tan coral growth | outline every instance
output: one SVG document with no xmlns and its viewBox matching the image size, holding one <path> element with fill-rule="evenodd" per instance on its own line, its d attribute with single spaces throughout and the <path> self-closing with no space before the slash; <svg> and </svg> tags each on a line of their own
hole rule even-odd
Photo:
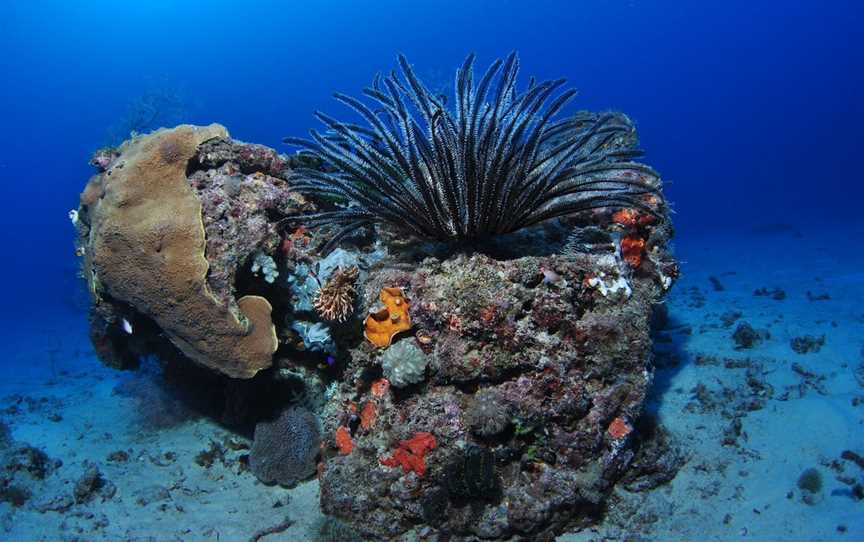
<svg viewBox="0 0 864 542">
<path fill-rule="evenodd" d="M 213 138 L 228 138 L 225 127 L 214 124 L 204 127 L 184 125 L 133 138 L 119 149 L 120 155 L 107 170 L 91 179 L 81 196 L 81 210 L 90 224 L 86 247 L 85 269 L 101 292 L 115 300 L 127 303 L 156 322 L 165 334 L 186 356 L 199 363 L 235 378 L 249 378 L 272 364 L 272 356 L 278 345 L 269 302 L 262 297 L 249 295 L 238 299 L 239 315 L 229 310 L 212 295 L 206 281 L 209 266 L 205 256 L 205 235 L 200 201 L 187 181 L 186 168 L 201 143 Z"/>
<path fill-rule="evenodd" d="M 377 347 L 386 347 L 390 345 L 395 335 L 412 327 L 409 314 L 409 303 L 401 289 L 393 287 L 389 288 L 385 287 L 381 289 L 380 300 L 385 305 L 382 309 L 371 312 L 364 322 L 364 336 Z"/>
<path fill-rule="evenodd" d="M 356 283 L 360 270 L 355 266 L 346 269 L 336 268 L 327 282 L 318 292 L 313 302 L 314 307 L 320 316 L 326 320 L 344 322 L 350 317 L 354 310 L 354 302 L 356 295 Z"/>
</svg>

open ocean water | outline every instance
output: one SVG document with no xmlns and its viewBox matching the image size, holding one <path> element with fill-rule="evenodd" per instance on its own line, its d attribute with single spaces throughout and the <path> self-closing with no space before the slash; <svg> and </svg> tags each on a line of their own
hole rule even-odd
<svg viewBox="0 0 864 542">
<path fill-rule="evenodd" d="M 263 484 L 248 468 L 252 432 L 238 430 L 208 409 L 215 384 L 204 375 L 192 391 L 189 377 L 167 374 L 156 354 L 134 371 L 119 371 L 101 364 L 87 331 L 90 296 L 70 215 L 95 168 L 87 163 L 96 151 L 164 126 L 219 123 L 236 139 L 294 153 L 281 139 L 321 128 L 315 110 L 356 122 L 332 96 L 335 91 L 358 97 L 376 73 L 398 72 L 401 52 L 436 98 L 455 109 L 454 76 L 468 53 L 476 53 L 474 85 L 490 63 L 516 50 L 520 64 L 519 85 L 563 77 L 579 93 L 560 113 L 622 111 L 636 127 L 645 162 L 660 173 L 674 231 L 671 247 L 681 275 L 666 296 L 666 319 L 652 331 L 652 378 L 642 411 L 669 434 L 681 459 L 672 478 L 646 491 L 611 487 L 595 520 L 562 531 L 537 528 L 507 534 L 514 540 L 800 541 L 864 540 L 864 179 L 861 157 L 864 6 L 860 2 L 500 1 L 196 1 L 6 1 L 0 2 L 0 175 L 6 196 L 0 220 L 4 288 L 0 346 L 0 540 L 268 540 L 363 540 L 357 530 L 324 520 L 318 478 L 326 469 L 327 433 L 317 467 L 292 488 Z M 436 532 L 426 509 L 409 516 L 404 540 L 476 540 L 494 531 Z M 319 357 L 317 369 L 328 375 L 345 361 L 335 352 Z M 448 387 L 468 395 L 496 379 Z M 505 497 L 477 497 L 487 507 L 511 505 Z M 146 322 L 132 332 L 165 337 Z M 532 469 L 545 469 L 555 461 L 531 457 Z M 450 513 L 463 504 L 450 487 Z M 322 433 L 332 430 L 319 403 Z M 396 521 L 379 510 L 368 521 Z M 494 476 L 509 476 L 499 456 Z M 412 480 L 430 480 L 413 465 Z M 552 270 L 543 284 L 560 280 Z"/>
</svg>

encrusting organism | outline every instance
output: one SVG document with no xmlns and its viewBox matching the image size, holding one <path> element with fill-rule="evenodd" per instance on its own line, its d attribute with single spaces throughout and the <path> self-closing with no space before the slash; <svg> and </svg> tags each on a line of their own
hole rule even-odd
<svg viewBox="0 0 864 542">
<path fill-rule="evenodd" d="M 386 466 L 393 467 L 401 466 L 405 473 L 414 472 L 421 477 L 425 474 L 426 468 L 425 456 L 429 451 L 434 450 L 437 446 L 437 441 L 433 434 L 428 432 L 416 432 L 412 438 L 400 441 L 397 447 L 390 456 L 379 459 L 379 463 Z"/>
<path fill-rule="evenodd" d="M 320 316 L 326 320 L 344 322 L 350 317 L 354 310 L 354 302 L 356 294 L 356 283 L 360 270 L 355 266 L 344 269 L 337 267 L 324 286 L 319 289 L 313 301 L 313 305 Z"/>
<path fill-rule="evenodd" d="M 388 347 L 396 335 L 411 328 L 411 321 L 409 313 L 410 304 L 400 288 L 392 287 L 386 287 L 381 290 L 379 298 L 384 307 L 377 310 L 373 309 L 364 321 L 364 337 L 377 347 Z"/>
<path fill-rule="evenodd" d="M 510 417 L 507 405 L 502 400 L 499 394 L 493 390 L 483 390 L 476 393 L 465 412 L 465 423 L 476 434 L 488 437 L 501 433 L 510 423 Z"/>
<path fill-rule="evenodd" d="M 310 140 L 290 137 L 283 141 L 300 147 L 325 165 L 322 169 L 298 168 L 290 180 L 294 189 L 329 200 L 347 201 L 347 205 L 301 217 L 304 224 L 333 224 L 343 228 L 327 243 L 329 247 L 359 226 L 384 222 L 419 237 L 443 241 L 468 241 L 515 231 L 560 216 L 598 208 L 629 208 L 660 216 L 660 179 L 651 167 L 631 161 L 642 153 L 635 146 L 635 128 L 626 116 L 617 113 L 579 114 L 556 121 L 551 120 L 577 93 L 567 89 L 547 104 L 554 92 L 564 84 L 564 79 L 536 83 L 532 77 L 526 89 L 516 90 L 519 61 L 514 51 L 503 61 L 495 60 L 475 86 L 473 75 L 474 54 L 469 55 L 457 72 L 455 84 L 455 112 L 447 109 L 444 101 L 420 82 L 404 55 L 398 57 L 404 80 L 393 73 L 387 77 L 376 76 L 372 86 L 362 92 L 376 103 L 372 106 L 340 92 L 334 97 L 358 113 L 369 126 L 341 122 L 319 111 L 315 116 L 329 129 L 322 134 L 312 129 Z"/>
</svg>

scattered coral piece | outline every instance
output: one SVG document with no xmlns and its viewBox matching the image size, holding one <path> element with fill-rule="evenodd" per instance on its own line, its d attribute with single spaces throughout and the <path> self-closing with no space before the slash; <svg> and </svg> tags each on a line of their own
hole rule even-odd
<svg viewBox="0 0 864 542">
<path fill-rule="evenodd" d="M 734 331 L 732 338 L 736 345 L 736 349 L 750 349 L 756 346 L 766 339 L 770 338 L 770 334 L 764 330 L 756 330 L 748 322 L 741 322 Z"/>
<path fill-rule="evenodd" d="M 753 296 L 765 296 L 778 301 L 786 299 L 787 295 L 785 291 L 777 287 L 770 289 L 762 287 L 755 290 L 754 289 Z"/>
<path fill-rule="evenodd" d="M 116 492 L 116 485 L 105 479 L 100 470 L 95 465 L 89 464 L 85 466 L 85 471 L 77 481 L 73 489 L 73 495 L 76 503 L 80 504 L 92 501 L 98 496 L 103 502 L 113 497 Z"/>
<path fill-rule="evenodd" d="M 826 341 L 824 334 L 820 336 L 814 336 L 806 335 L 792 338 L 790 342 L 790 346 L 792 350 L 799 354 L 803 354 L 819 352 Z"/>
<path fill-rule="evenodd" d="M 725 291 L 725 287 L 719 279 L 715 276 L 709 276 L 709 281 L 712 285 L 712 289 L 717 292 Z"/>
<path fill-rule="evenodd" d="M 384 304 L 384 308 L 370 313 L 364 322 L 364 336 L 373 344 L 378 347 L 386 347 L 390 345 L 395 335 L 411 328 L 411 322 L 409 314 L 409 302 L 400 288 L 386 287 L 381 290 L 380 301 Z"/>
<path fill-rule="evenodd" d="M 400 441 L 397 448 L 390 457 L 380 459 L 380 464 L 392 467 L 401 466 L 404 473 L 414 472 L 419 476 L 423 476 L 426 469 L 425 456 L 427 452 L 436 448 L 437 444 L 435 437 L 431 433 L 425 432 L 417 432 L 411 439 Z"/>
<path fill-rule="evenodd" d="M 807 468 L 800 476 L 797 482 L 798 487 L 802 493 L 802 500 L 805 504 L 812 505 L 818 504 L 822 500 L 823 482 L 823 478 L 821 472 L 815 468 Z"/>
</svg>

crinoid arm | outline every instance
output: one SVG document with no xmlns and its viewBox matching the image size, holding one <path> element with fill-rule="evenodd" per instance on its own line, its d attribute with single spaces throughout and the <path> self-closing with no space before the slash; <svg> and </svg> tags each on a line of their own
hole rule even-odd
<svg viewBox="0 0 864 542">
<path fill-rule="evenodd" d="M 633 161 L 642 154 L 636 147 L 635 127 L 627 117 L 618 113 L 581 113 L 553 121 L 576 94 L 575 89 L 562 90 L 565 80 L 536 82 L 532 79 L 524 90 L 517 90 L 518 56 L 513 52 L 503 60 L 495 60 L 475 85 L 473 72 L 474 54 L 468 56 L 456 74 L 454 111 L 421 82 L 404 56 L 397 57 L 402 75 L 376 76 L 372 86 L 362 92 L 373 104 L 338 92 L 334 97 L 366 122 L 366 126 L 339 121 L 320 111 L 315 115 L 326 127 L 324 134 L 312 129 L 309 139 L 288 137 L 284 141 L 319 159 L 323 169 L 298 168 L 290 179 L 295 188 L 314 196 L 338 198 L 349 205 L 301 219 L 309 223 L 341 226 L 332 246 L 344 235 L 363 224 L 388 224 L 420 238 L 444 241 L 464 241 L 513 232 L 550 219 L 600 208 L 637 208 L 658 216 L 662 214 L 661 179 L 649 166 Z"/>
</svg>

